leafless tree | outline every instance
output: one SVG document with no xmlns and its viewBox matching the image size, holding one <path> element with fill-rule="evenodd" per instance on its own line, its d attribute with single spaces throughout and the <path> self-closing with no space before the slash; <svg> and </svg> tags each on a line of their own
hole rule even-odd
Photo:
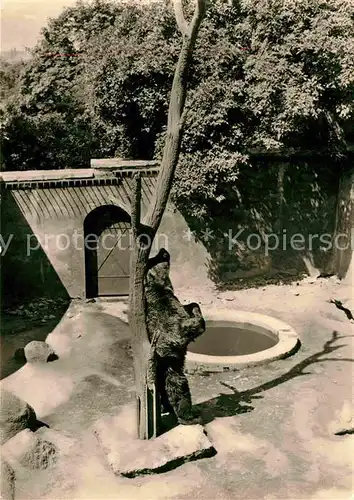
<svg viewBox="0 0 354 500">
<path fill-rule="evenodd" d="M 131 257 L 130 302 L 129 324 L 132 331 L 134 364 L 138 410 L 137 411 L 137 431 L 140 439 L 148 439 L 156 435 L 160 412 L 154 386 L 148 386 L 147 381 L 148 362 L 150 347 L 146 326 L 144 292 L 144 277 L 151 247 L 166 207 L 171 189 L 176 167 L 178 162 L 183 131 L 184 118 L 183 113 L 187 94 L 188 72 L 199 29 L 205 13 L 207 0 L 193 0 L 195 4 L 192 18 L 189 23 L 185 18 L 182 0 L 172 0 L 177 24 L 182 36 L 182 45 L 178 61 L 175 70 L 170 97 L 166 138 L 154 195 L 145 220 L 141 222 L 141 177 L 138 172 L 133 179 L 131 219 L 133 238 Z"/>
</svg>

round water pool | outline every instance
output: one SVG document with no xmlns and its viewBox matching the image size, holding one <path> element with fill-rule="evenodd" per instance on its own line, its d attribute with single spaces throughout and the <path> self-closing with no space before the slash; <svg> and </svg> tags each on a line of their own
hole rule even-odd
<svg viewBox="0 0 354 500">
<path fill-rule="evenodd" d="M 275 336 L 270 336 L 268 331 L 262 328 L 258 328 L 254 325 L 251 327 L 239 327 L 237 323 L 226 321 L 208 321 L 205 333 L 190 345 L 189 352 L 215 356 L 236 356 L 252 354 L 272 347 L 277 344 L 278 340 Z"/>
<path fill-rule="evenodd" d="M 186 361 L 186 371 L 190 373 L 201 371 L 217 372 L 222 371 L 237 370 L 244 367 L 261 364 L 289 356 L 296 351 L 300 344 L 297 334 L 290 326 L 275 318 L 269 316 L 241 311 L 234 311 L 227 309 L 218 309 L 204 313 L 206 324 L 206 332 L 189 346 Z"/>
</svg>

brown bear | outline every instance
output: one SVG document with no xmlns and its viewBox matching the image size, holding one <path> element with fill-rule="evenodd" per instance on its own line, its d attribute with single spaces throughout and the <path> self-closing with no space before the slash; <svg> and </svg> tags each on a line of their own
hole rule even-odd
<svg viewBox="0 0 354 500">
<path fill-rule="evenodd" d="M 178 423 L 186 425 L 200 423 L 202 418 L 193 411 L 190 391 L 188 381 L 184 372 L 184 365 L 188 344 L 193 341 L 205 331 L 205 322 L 198 304 L 192 303 L 183 306 L 175 295 L 169 275 L 170 265 L 170 255 L 165 249 L 161 249 L 155 257 L 149 259 L 147 275 L 145 281 L 146 315 L 148 333 L 151 345 L 154 370 L 155 383 L 163 408 L 177 419 Z"/>
</svg>

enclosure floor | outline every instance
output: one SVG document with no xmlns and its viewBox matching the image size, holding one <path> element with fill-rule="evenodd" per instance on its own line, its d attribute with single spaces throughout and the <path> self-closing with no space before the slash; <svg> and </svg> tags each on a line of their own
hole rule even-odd
<svg viewBox="0 0 354 500">
<path fill-rule="evenodd" d="M 131 361 L 127 354 L 125 340 L 128 334 L 124 302 L 73 303 L 62 320 L 47 340 L 56 346 L 60 359 L 43 367 L 25 366 L 2 381 L 1 385 L 13 391 L 31 404 L 40 418 L 53 428 L 76 439 L 71 452 L 60 460 L 56 468 L 38 473 L 18 471 L 16 486 L 16 499 L 73 499 L 165 500 L 170 499 L 278 500 L 350 499 L 353 493 L 353 436 L 334 436 L 330 426 L 344 402 L 353 398 L 353 324 L 327 300 L 349 298 L 353 290 L 334 280 L 306 280 L 298 284 L 220 293 L 210 290 L 176 290 L 177 295 L 184 300 L 198 301 L 205 310 L 212 305 L 272 315 L 296 328 L 303 347 L 291 358 L 243 371 L 189 377 L 194 402 L 200 406 L 207 418 L 206 430 L 218 453 L 215 457 L 186 464 L 164 474 L 130 479 L 115 477 L 106 465 L 91 429 L 92 424 L 102 416 L 115 414 L 134 398 L 134 381 Z"/>
</svg>

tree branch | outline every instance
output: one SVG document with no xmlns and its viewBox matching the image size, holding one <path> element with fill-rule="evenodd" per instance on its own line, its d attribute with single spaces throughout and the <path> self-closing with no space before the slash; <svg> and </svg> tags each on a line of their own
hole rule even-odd
<svg viewBox="0 0 354 500">
<path fill-rule="evenodd" d="M 168 115 L 167 134 L 163 154 L 156 185 L 155 195 L 149 210 L 146 220 L 146 225 L 151 227 L 154 234 L 155 234 L 160 224 L 168 199 L 171 189 L 175 171 L 178 162 L 183 130 L 183 125 L 182 114 L 184 109 L 187 91 L 187 81 L 191 55 L 195 45 L 199 28 L 204 16 L 206 8 L 206 0 L 195 0 L 196 4 L 194 14 L 192 20 L 187 29 L 183 34 L 183 42 L 180 54 L 175 71 L 171 92 Z M 182 5 L 181 0 L 174 0 L 174 5 L 180 16 Z M 178 24 L 182 20 L 179 16 Z"/>
<path fill-rule="evenodd" d="M 173 3 L 174 10 L 175 14 L 176 22 L 180 31 L 182 35 L 186 35 L 188 31 L 188 26 L 184 16 L 183 9 L 183 4 L 182 0 L 174 0 Z"/>
<path fill-rule="evenodd" d="M 194 38 L 197 32 L 204 17 L 206 9 L 206 4 L 207 0 L 196 0 L 196 4 L 194 14 L 191 23 L 189 27 L 189 32 L 191 38 Z"/>
</svg>

